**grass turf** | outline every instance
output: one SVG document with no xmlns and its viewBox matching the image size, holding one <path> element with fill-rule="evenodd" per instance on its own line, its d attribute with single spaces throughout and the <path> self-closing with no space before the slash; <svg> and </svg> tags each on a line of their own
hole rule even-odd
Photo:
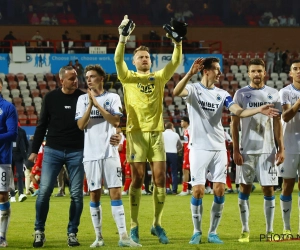
<svg viewBox="0 0 300 250">
<path fill-rule="evenodd" d="M 203 236 L 201 245 L 189 245 L 188 243 L 193 232 L 190 208 L 190 200 L 191 196 L 183 196 L 167 195 L 166 202 L 161 226 L 165 229 L 170 240 L 170 244 L 164 245 L 159 243 L 157 237 L 150 235 L 150 228 L 152 223 L 153 213 L 152 196 L 143 194 L 140 207 L 139 224 L 140 242 L 144 249 L 244 249 L 281 249 L 288 248 L 295 249 L 299 247 L 299 241 L 295 240 L 280 242 L 267 242 L 264 240 L 260 241 L 260 234 L 265 234 L 265 222 L 263 208 L 263 196 L 257 183 L 257 187 L 250 197 L 250 217 L 249 221 L 250 229 L 250 243 L 239 243 L 237 240 L 241 232 L 241 226 L 237 201 L 238 197 L 237 194 L 227 194 L 225 200 L 225 205 L 221 222 L 218 231 L 220 239 L 224 241 L 224 245 L 219 245 L 207 243 L 207 234 L 209 226 L 210 216 L 210 210 L 213 199 L 213 195 L 205 195 L 203 202 L 204 210 L 202 224 Z M 11 203 L 12 214 L 7 237 L 9 249 L 32 249 L 35 214 L 35 202 L 36 198 L 28 196 L 28 199 L 24 202 Z M 68 220 L 68 215 L 70 200 L 69 193 L 64 197 L 51 197 L 50 208 L 45 230 L 46 240 L 44 248 L 49 249 L 68 249 L 66 231 Z M 104 249 L 118 249 L 118 241 L 119 239 L 116 226 L 112 217 L 110 205 L 110 200 L 107 195 L 103 195 L 101 199 L 101 203 L 103 211 L 103 223 L 102 230 L 105 243 Z M 84 197 L 84 207 L 79 228 L 78 237 L 81 246 L 75 249 L 88 249 L 91 243 L 95 240 L 95 236 L 90 216 L 89 207 L 89 197 Z M 291 220 L 292 232 L 295 238 L 298 230 L 298 192 L 294 190 L 293 197 L 293 204 Z M 280 208 L 280 202 L 279 197 L 280 193 L 276 193 L 276 201 L 274 225 L 274 233 L 282 234 L 283 225 Z M 123 202 L 125 209 L 128 232 L 129 232 L 129 207 L 128 196 L 123 196 Z"/>
</svg>

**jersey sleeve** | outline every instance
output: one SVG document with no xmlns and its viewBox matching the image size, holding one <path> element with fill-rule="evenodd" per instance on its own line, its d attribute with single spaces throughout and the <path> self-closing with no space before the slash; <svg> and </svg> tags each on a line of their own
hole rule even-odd
<svg viewBox="0 0 300 250">
<path fill-rule="evenodd" d="M 123 115 L 123 113 L 121 100 L 119 96 L 120 95 L 115 94 L 114 97 L 114 99 L 112 103 L 112 115 L 119 115 L 121 118 Z"/>
<path fill-rule="evenodd" d="M 188 92 L 188 95 L 183 98 L 188 102 L 190 102 L 191 95 L 193 91 L 193 85 L 191 84 L 187 84 L 185 88 Z"/>
<path fill-rule="evenodd" d="M 86 110 L 85 103 L 86 98 L 87 100 L 86 96 L 88 95 L 83 95 L 79 96 L 79 97 L 77 101 L 76 109 L 75 120 L 78 120 L 83 117 L 84 114 Z"/>
<path fill-rule="evenodd" d="M 281 104 L 281 105 L 290 104 L 291 104 L 291 102 L 289 96 L 288 91 L 284 89 L 281 89 L 279 92 L 279 96 Z"/>
<path fill-rule="evenodd" d="M 235 103 L 232 98 L 230 94 L 226 91 L 224 102 L 224 105 L 227 109 L 231 108 L 229 107 Z"/>
</svg>

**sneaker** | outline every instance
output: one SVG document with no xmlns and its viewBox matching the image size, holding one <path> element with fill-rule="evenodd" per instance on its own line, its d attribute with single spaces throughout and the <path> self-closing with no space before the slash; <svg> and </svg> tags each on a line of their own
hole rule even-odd
<svg viewBox="0 0 300 250">
<path fill-rule="evenodd" d="M 64 197 L 65 195 L 66 194 L 60 192 L 54 195 L 56 197 Z"/>
<path fill-rule="evenodd" d="M 279 187 L 275 189 L 275 192 L 279 192 L 282 191 L 282 188 Z"/>
<path fill-rule="evenodd" d="M 159 238 L 159 242 L 163 244 L 168 244 L 169 242 L 169 240 L 164 229 L 160 226 L 152 226 L 151 230 L 151 234 L 158 237 Z"/>
<path fill-rule="evenodd" d="M 90 246 L 90 248 L 94 248 L 104 246 L 104 242 L 103 238 L 98 238 L 100 239 L 97 238 Z"/>
<path fill-rule="evenodd" d="M 127 195 L 128 195 L 128 191 L 122 191 L 122 196 Z"/>
<path fill-rule="evenodd" d="M 5 238 L 4 237 L 0 237 L 0 248 L 5 247 L 9 246 L 8 245 L 8 244 Z"/>
<path fill-rule="evenodd" d="M 33 187 L 31 187 L 28 189 L 31 194 L 35 193 L 34 192 L 34 191 Z"/>
<path fill-rule="evenodd" d="M 18 201 L 20 202 L 24 202 L 27 198 L 28 197 L 24 194 L 20 194 L 22 195 L 19 195 Z"/>
<path fill-rule="evenodd" d="M 194 233 L 190 241 L 189 240 L 189 244 L 200 244 L 201 242 L 201 238 L 202 236 L 201 232 L 198 232 Z"/>
<path fill-rule="evenodd" d="M 205 188 L 205 194 L 210 194 L 212 190 L 211 187 L 209 187 L 209 186 Z"/>
<path fill-rule="evenodd" d="M 135 227 L 130 229 L 130 237 L 134 242 L 138 243 L 140 242 L 139 239 L 139 235 L 138 226 Z"/>
<path fill-rule="evenodd" d="M 16 202 L 16 198 L 15 197 L 11 197 L 10 200 L 10 202 Z"/>
<path fill-rule="evenodd" d="M 181 191 L 177 196 L 186 196 L 190 193 L 188 191 L 184 192 L 185 191 Z"/>
<path fill-rule="evenodd" d="M 34 197 L 38 195 L 39 194 L 39 190 L 37 190 L 30 196 Z"/>
<path fill-rule="evenodd" d="M 249 232 L 243 232 L 238 240 L 239 242 L 244 243 L 249 242 L 249 234 L 250 236 Z"/>
<path fill-rule="evenodd" d="M 166 191 L 167 196 L 168 195 L 169 195 L 173 193 L 172 190 L 168 189 Z"/>
<path fill-rule="evenodd" d="M 208 243 L 222 244 L 225 243 L 221 240 L 220 239 L 218 235 L 219 234 L 210 233 L 208 236 Z"/>
<path fill-rule="evenodd" d="M 33 234 L 34 238 L 33 247 L 36 248 L 44 247 L 43 246 L 45 241 L 46 241 L 44 232 L 42 232 L 38 230 L 36 232 L 35 230 L 34 236 Z"/>
<path fill-rule="evenodd" d="M 69 233 L 67 243 L 68 241 L 68 246 L 71 247 L 79 246 L 80 244 L 78 241 L 75 233 Z"/>
<path fill-rule="evenodd" d="M 142 247 L 142 245 L 138 243 L 137 243 L 130 238 L 129 237 L 119 240 L 118 244 L 120 248 L 121 247 Z"/>
<path fill-rule="evenodd" d="M 142 190 L 141 193 L 142 195 L 146 195 L 147 194 L 146 190 Z"/>
<path fill-rule="evenodd" d="M 291 230 L 283 230 L 283 240 L 289 240 L 293 238 L 293 236 L 291 232 Z"/>
<path fill-rule="evenodd" d="M 251 192 L 255 192 L 253 191 L 257 188 L 256 187 L 253 183 L 252 186 Z"/>
<path fill-rule="evenodd" d="M 227 189 L 229 190 L 225 191 L 225 194 L 230 194 L 235 192 L 231 189 Z"/>
</svg>

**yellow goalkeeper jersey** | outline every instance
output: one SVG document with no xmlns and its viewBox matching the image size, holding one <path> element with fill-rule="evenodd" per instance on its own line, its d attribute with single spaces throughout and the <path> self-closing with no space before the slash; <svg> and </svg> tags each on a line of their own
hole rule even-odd
<svg viewBox="0 0 300 250">
<path fill-rule="evenodd" d="M 115 56 L 116 67 L 119 78 L 123 86 L 125 107 L 127 114 L 127 122 L 126 131 L 129 132 L 139 130 L 144 132 L 155 131 L 164 131 L 163 116 L 162 117 L 163 109 L 164 90 L 166 82 L 170 80 L 181 61 L 182 57 L 182 45 L 176 46 L 175 45 L 171 61 L 161 70 L 147 74 L 142 74 L 129 70 L 124 60 L 124 50 L 125 44 L 119 43 L 116 49 Z"/>
</svg>

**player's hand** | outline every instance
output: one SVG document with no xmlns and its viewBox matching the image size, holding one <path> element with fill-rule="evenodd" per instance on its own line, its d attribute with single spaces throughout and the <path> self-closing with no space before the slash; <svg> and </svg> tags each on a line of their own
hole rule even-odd
<svg viewBox="0 0 300 250">
<path fill-rule="evenodd" d="M 190 72 L 186 73 L 192 76 L 195 74 L 196 74 L 202 70 L 204 66 L 203 65 L 203 64 L 205 60 L 205 58 L 197 58 L 194 62 L 189 71 Z"/>
<path fill-rule="evenodd" d="M 121 136 L 120 134 L 115 134 L 111 136 L 110 139 L 110 144 L 114 146 L 118 146 L 120 142 L 122 137 Z"/>
<path fill-rule="evenodd" d="M 97 103 L 97 102 L 94 95 L 93 95 L 91 90 L 89 88 L 87 91 L 89 98 L 89 105 L 95 106 Z"/>
<path fill-rule="evenodd" d="M 239 153 L 241 152 L 233 152 L 233 157 L 235 164 L 240 166 L 243 165 L 243 158 L 241 154 Z"/>
<path fill-rule="evenodd" d="M 33 162 L 34 163 L 35 163 L 37 158 L 37 154 L 35 153 L 31 153 L 28 159 L 28 160 Z"/>
<path fill-rule="evenodd" d="M 264 105 L 260 107 L 260 113 L 265 115 L 271 118 L 274 117 L 278 116 L 279 114 L 279 110 L 274 108 L 271 108 L 275 105 L 273 104 L 266 104 L 268 105 Z"/>
<path fill-rule="evenodd" d="M 128 39 L 130 35 L 134 29 L 135 28 L 135 24 L 133 22 L 133 25 L 129 31 L 128 35 L 126 36 L 125 37 L 122 33 L 124 28 L 129 22 L 128 15 L 125 15 L 124 18 L 118 28 L 119 33 L 120 37 L 120 41 L 122 42 L 126 42 Z"/>
<path fill-rule="evenodd" d="M 285 158 L 285 154 L 284 150 L 279 150 L 275 156 L 275 162 L 276 166 L 278 166 L 283 163 Z"/>
<path fill-rule="evenodd" d="M 170 38 L 171 40 L 172 38 L 172 42 L 178 45 L 182 44 L 182 41 L 178 42 L 168 33 L 166 33 L 166 37 Z"/>
</svg>

